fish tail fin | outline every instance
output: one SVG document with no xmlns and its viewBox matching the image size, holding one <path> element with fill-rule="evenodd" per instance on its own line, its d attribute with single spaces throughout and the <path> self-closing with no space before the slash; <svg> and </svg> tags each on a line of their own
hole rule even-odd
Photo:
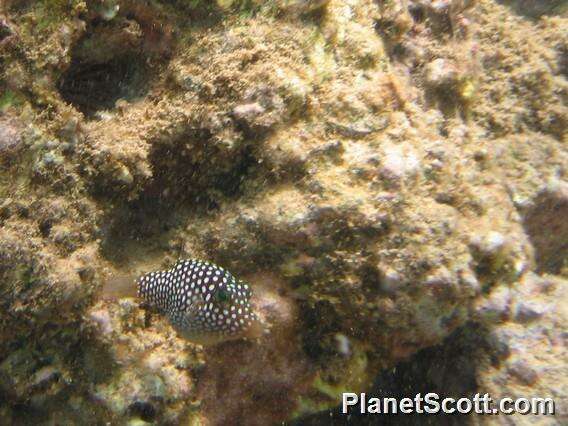
<svg viewBox="0 0 568 426">
<path fill-rule="evenodd" d="M 107 279 L 103 284 L 101 296 L 103 300 L 117 300 L 123 298 L 132 298 L 137 296 L 137 285 L 135 279 L 129 275 L 124 275 L 122 276 L 117 276 Z"/>
</svg>

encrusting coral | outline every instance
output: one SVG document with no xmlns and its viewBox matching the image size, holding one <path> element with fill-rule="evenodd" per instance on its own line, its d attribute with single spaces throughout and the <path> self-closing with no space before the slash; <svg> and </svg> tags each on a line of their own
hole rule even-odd
<svg viewBox="0 0 568 426">
<path fill-rule="evenodd" d="M 566 37 L 567 18 L 556 5 L 543 9 L 534 2 L 462 1 L 193 1 L 10 0 L 0 6 L 0 417 L 7 422 L 81 423 L 87 414 L 95 422 L 222 424 L 233 420 L 248 424 L 281 423 L 335 407 L 341 392 L 369 390 L 377 377 L 476 324 L 501 364 L 480 370 L 477 385 L 494 393 L 505 376 L 516 378 L 509 391 L 521 394 L 517 385 L 558 396 L 564 392 L 534 360 L 559 353 L 563 322 L 553 318 L 567 295 L 558 289 L 566 276 L 566 227 L 561 218 L 566 208 Z M 256 307 L 273 326 L 259 341 L 233 341 L 206 348 L 179 338 L 167 320 L 143 308 L 138 300 L 101 301 L 101 286 L 113 277 L 171 268 L 179 258 L 204 258 L 234 272 L 259 294 Z M 547 332 L 555 343 L 545 355 L 542 342 Z"/>
</svg>

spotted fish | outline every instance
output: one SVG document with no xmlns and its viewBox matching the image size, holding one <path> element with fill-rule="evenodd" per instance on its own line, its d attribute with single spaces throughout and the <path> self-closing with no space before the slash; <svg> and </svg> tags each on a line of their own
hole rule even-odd
<svg viewBox="0 0 568 426">
<path fill-rule="evenodd" d="M 250 302 L 252 291 L 249 285 L 236 278 L 228 271 L 210 262 L 194 259 L 178 261 L 170 270 L 150 272 L 136 279 L 137 295 L 167 317 L 175 329 L 184 337 L 193 342 L 206 345 L 234 339 L 259 337 L 265 331 L 262 322 L 254 312 Z"/>
</svg>

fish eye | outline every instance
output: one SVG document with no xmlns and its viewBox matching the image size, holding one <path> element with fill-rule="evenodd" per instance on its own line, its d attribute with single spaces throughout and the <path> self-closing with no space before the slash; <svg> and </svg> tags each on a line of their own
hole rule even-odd
<svg viewBox="0 0 568 426">
<path fill-rule="evenodd" d="M 217 301 L 221 303 L 225 303 L 229 301 L 230 299 L 230 294 L 225 290 L 221 288 L 221 289 L 218 290 L 215 297 Z"/>
</svg>

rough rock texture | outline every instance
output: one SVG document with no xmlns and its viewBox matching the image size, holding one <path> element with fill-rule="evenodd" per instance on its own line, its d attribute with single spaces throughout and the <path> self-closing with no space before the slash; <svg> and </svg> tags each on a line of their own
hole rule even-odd
<svg viewBox="0 0 568 426">
<path fill-rule="evenodd" d="M 565 182 L 552 182 L 541 190 L 527 207 L 524 215 L 525 227 L 531 239 L 536 252 L 536 260 L 539 270 L 556 273 L 566 266 L 567 259 L 566 254 L 568 250 L 568 220 L 568 186 Z"/>
<path fill-rule="evenodd" d="M 539 2 L 330 0 L 326 1 L 106 1 L 12 0 L 0 4 L 0 417 L 7 422 L 79 424 L 87 416 L 97 422 L 220 424 L 268 424 L 301 419 L 335 406 L 344 390 L 357 392 L 390 383 L 393 390 L 407 389 L 404 376 L 387 376 L 392 366 L 430 365 L 434 371 L 457 360 L 469 385 L 463 388 L 442 380 L 428 382 L 451 394 L 486 391 L 498 396 L 530 394 L 566 398 L 565 319 L 567 263 L 567 42 L 568 22 L 560 4 L 542 8 Z M 170 265 L 176 258 L 192 256 L 215 261 L 262 290 L 258 308 L 274 313 L 271 335 L 255 342 L 234 342 L 206 349 L 179 339 L 164 319 L 145 310 L 134 300 L 101 301 L 100 289 L 108 279 Z M 458 356 L 454 347 L 479 348 Z"/>
<path fill-rule="evenodd" d="M 566 396 L 568 392 L 568 385 L 565 379 L 568 375 L 568 359 L 566 355 L 566 334 L 564 328 L 567 319 L 566 288 L 567 283 L 565 278 L 547 276 L 541 277 L 528 273 L 519 286 L 511 291 L 510 321 L 497 325 L 490 331 L 489 339 L 493 346 L 498 348 L 492 363 L 487 360 L 480 366 L 477 378 L 480 389 L 493 395 L 497 399 L 505 397 L 519 398 L 545 395 L 555 400 L 558 417 L 566 417 Z M 516 424 L 535 424 L 552 425 L 562 421 L 551 417 L 518 415 L 513 417 Z M 506 424 L 503 419 L 500 424 Z"/>
</svg>

